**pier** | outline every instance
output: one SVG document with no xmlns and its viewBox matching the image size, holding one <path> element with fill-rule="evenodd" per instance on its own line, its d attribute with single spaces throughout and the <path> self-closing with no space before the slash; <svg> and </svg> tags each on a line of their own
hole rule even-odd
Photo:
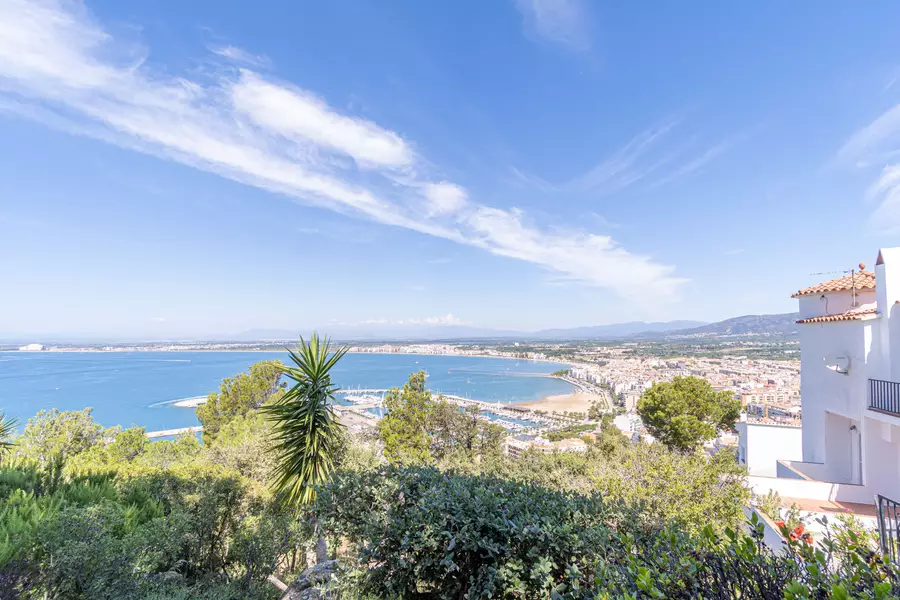
<svg viewBox="0 0 900 600">
<path fill-rule="evenodd" d="M 203 431 L 203 426 L 192 426 L 189 427 L 165 430 L 146 432 L 145 435 L 147 438 L 152 439 L 163 437 L 175 436 L 183 434 L 195 434 Z"/>
</svg>

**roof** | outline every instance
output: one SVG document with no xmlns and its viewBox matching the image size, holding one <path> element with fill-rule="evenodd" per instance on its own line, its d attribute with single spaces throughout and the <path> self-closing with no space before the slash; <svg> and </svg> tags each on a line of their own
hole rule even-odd
<svg viewBox="0 0 900 600">
<path fill-rule="evenodd" d="M 849 310 L 843 313 L 808 318 L 795 321 L 799 324 L 822 323 L 847 321 L 862 320 L 867 320 L 878 316 L 877 309 L 866 307 L 858 307 Z"/>
<path fill-rule="evenodd" d="M 851 275 L 850 274 L 809 287 L 800 290 L 793 294 L 791 298 L 814 294 L 820 294 L 828 292 L 851 291 L 855 282 L 855 286 L 858 291 L 869 290 L 875 290 L 876 281 L 874 273 L 869 271 L 861 270 Z"/>
</svg>

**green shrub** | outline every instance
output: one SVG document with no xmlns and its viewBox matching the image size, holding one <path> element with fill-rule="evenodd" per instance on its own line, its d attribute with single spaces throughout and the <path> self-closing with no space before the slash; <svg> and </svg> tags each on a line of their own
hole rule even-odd
<svg viewBox="0 0 900 600">
<path fill-rule="evenodd" d="M 695 534 L 635 504 L 604 501 L 599 495 L 547 490 L 531 483 L 443 472 L 428 468 L 387 468 L 377 472 L 343 473 L 319 495 L 319 513 L 331 529 L 347 539 L 354 558 L 348 575 L 360 592 L 380 598 L 403 599 L 423 598 L 632 599 L 642 598 L 705 599 L 893 598 L 891 580 L 898 575 L 857 531 L 840 524 L 815 547 L 800 540 L 787 540 L 787 549 L 777 554 L 763 543 L 762 523 L 751 521 L 749 531 L 727 527 L 720 533 L 710 525 Z"/>
</svg>

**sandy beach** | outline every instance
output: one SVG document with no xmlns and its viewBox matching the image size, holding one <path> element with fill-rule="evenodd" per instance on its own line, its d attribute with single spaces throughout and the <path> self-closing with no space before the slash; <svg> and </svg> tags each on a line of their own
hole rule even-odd
<svg viewBox="0 0 900 600">
<path fill-rule="evenodd" d="M 587 412 L 592 403 L 598 403 L 605 408 L 608 404 L 608 398 L 604 395 L 581 392 L 573 392 L 575 393 L 549 396 L 537 401 L 518 404 L 517 406 L 534 410 L 540 410 L 550 412 Z"/>
</svg>

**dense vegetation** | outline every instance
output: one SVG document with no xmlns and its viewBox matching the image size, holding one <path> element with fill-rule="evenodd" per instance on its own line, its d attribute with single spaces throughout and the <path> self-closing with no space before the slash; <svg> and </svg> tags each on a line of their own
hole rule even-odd
<svg viewBox="0 0 900 600">
<path fill-rule="evenodd" d="M 710 457 L 657 444 L 630 444 L 607 419 L 599 424 L 585 453 L 545 453 L 530 451 L 513 460 L 502 453 L 502 432 L 471 410 L 465 411 L 427 393 L 421 373 L 385 398 L 391 412 L 372 436 L 349 437 L 334 420 L 329 372 L 335 354 L 317 341 L 298 350 L 291 368 L 279 366 L 292 387 L 282 386 L 269 368 L 257 367 L 223 384 L 215 410 L 203 409 L 216 431 L 201 444 L 194 436 L 149 443 L 142 429 L 103 428 L 92 420 L 90 411 L 38 413 L 5 453 L 0 443 L 0 599 L 86 600 L 264 599 L 282 594 L 266 580 L 271 574 L 288 583 L 311 563 L 314 549 L 325 552 L 324 538 L 342 567 L 328 585 L 343 600 L 446 598 L 712 598 L 891 598 L 891 570 L 854 526 L 837 526 L 834 535 L 813 545 L 788 539 L 788 549 L 777 555 L 762 544 L 758 526 L 744 534 L 742 508 L 748 500 L 741 468 L 727 451 Z"/>
</svg>

